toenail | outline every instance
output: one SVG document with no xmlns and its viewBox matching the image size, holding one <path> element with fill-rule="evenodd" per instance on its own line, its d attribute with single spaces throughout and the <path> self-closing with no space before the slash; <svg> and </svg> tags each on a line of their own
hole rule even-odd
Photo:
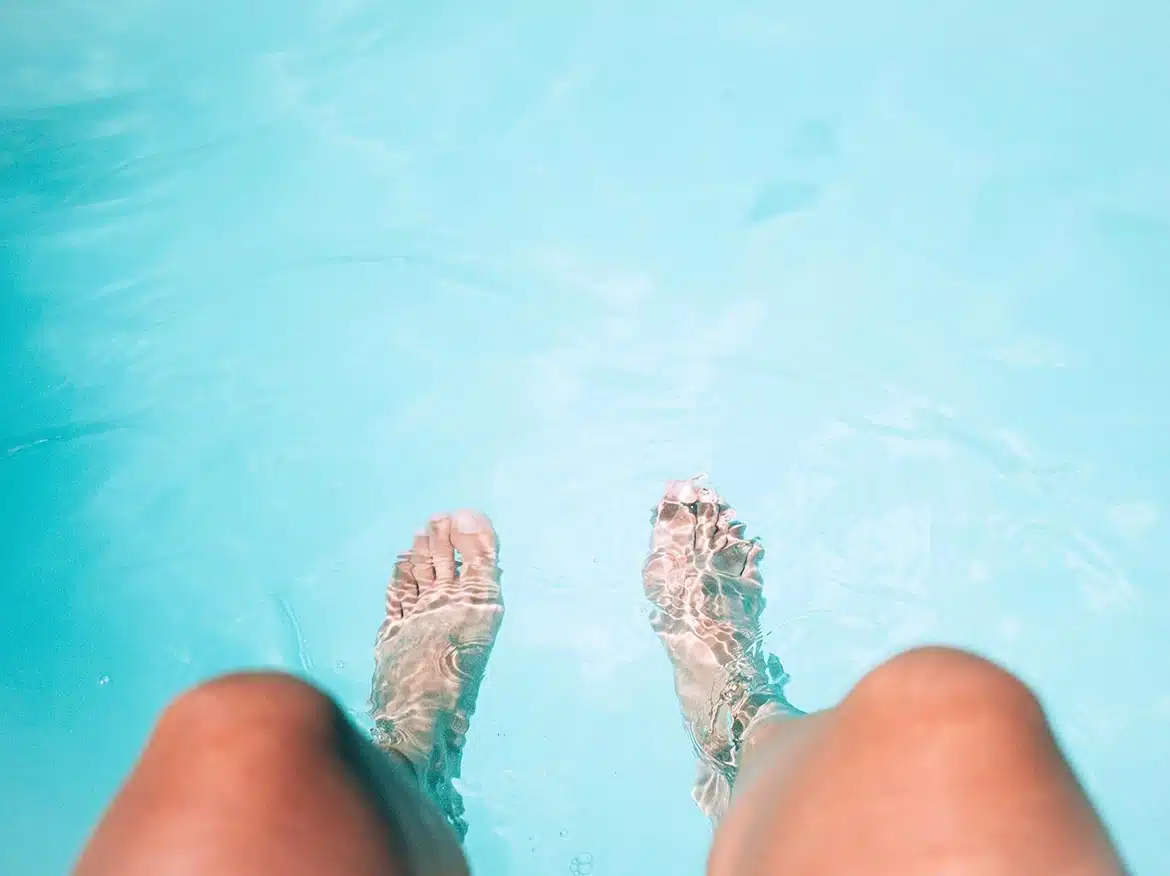
<svg viewBox="0 0 1170 876">
<path fill-rule="evenodd" d="M 453 522 L 457 531 L 462 534 L 470 535 L 485 531 L 490 527 L 485 516 L 479 512 L 463 509 L 456 512 L 453 517 Z"/>
<path fill-rule="evenodd" d="M 693 503 L 698 498 L 698 492 L 693 481 L 691 480 L 682 481 L 678 480 L 673 480 L 668 483 L 666 494 L 667 500 L 683 504 Z"/>
</svg>

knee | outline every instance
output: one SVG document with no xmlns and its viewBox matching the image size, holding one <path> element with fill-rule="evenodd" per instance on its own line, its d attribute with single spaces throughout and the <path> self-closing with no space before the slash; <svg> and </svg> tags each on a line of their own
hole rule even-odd
<svg viewBox="0 0 1170 876">
<path fill-rule="evenodd" d="M 245 747 L 253 753 L 264 748 L 291 753 L 304 747 L 334 744 L 344 723 L 340 710 L 329 697 L 311 685 L 286 674 L 271 672 L 246 672 L 226 675 L 201 684 L 180 695 L 167 706 L 159 720 L 154 735 L 154 741 L 179 740 L 193 752 L 208 751 L 221 755 L 235 748 Z"/>
<path fill-rule="evenodd" d="M 977 733 L 982 745 L 993 744 L 997 738 L 1014 745 L 1025 734 L 1048 733 L 1042 707 L 1033 693 L 1025 684 L 1002 667 L 970 653 L 942 647 L 927 647 L 908 651 L 889 660 L 863 678 L 842 704 L 843 710 L 856 714 L 863 713 L 874 720 L 926 728 L 937 737 L 941 729 L 954 728 L 956 736 L 965 736 L 967 731 Z"/>
</svg>

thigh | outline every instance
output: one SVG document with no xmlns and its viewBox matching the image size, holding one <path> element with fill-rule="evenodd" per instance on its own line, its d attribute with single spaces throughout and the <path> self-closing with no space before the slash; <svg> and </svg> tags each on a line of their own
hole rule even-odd
<svg viewBox="0 0 1170 876">
<path fill-rule="evenodd" d="M 235 675 L 201 686 L 179 698 L 163 714 L 138 764 L 97 828 L 78 865 L 77 876 L 181 876 L 214 873 L 218 876 L 409 876 L 465 876 L 467 870 L 455 838 L 433 806 L 421 796 L 411 775 L 364 739 L 329 698 L 302 682 L 277 674 Z"/>
<path fill-rule="evenodd" d="M 982 876 L 1017 874 L 1114 874 L 1123 871 L 1104 828 L 1061 752 L 1034 695 L 1010 674 L 977 657 L 946 649 L 923 649 L 900 656 L 871 673 L 833 710 L 764 727 L 745 751 L 744 768 L 730 812 L 717 833 L 709 872 L 714 876 L 853 874 L 863 873 L 934 874 L 958 873 Z"/>
</svg>

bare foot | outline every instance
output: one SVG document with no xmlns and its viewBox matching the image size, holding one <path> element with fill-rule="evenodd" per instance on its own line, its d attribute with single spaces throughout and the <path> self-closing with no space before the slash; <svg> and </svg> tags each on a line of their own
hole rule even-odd
<svg viewBox="0 0 1170 876">
<path fill-rule="evenodd" d="M 371 700 L 375 743 L 411 763 L 422 787 L 437 804 L 462 840 L 467 830 L 462 799 L 452 783 L 460 774 L 463 745 L 489 656 L 504 615 L 497 560 L 498 541 L 489 519 L 481 513 L 466 510 L 432 518 L 427 529 L 417 534 L 410 551 L 399 556 L 387 592 L 386 617 L 378 632 L 375 649 L 376 663 Z"/>
<path fill-rule="evenodd" d="M 654 605 L 650 619 L 674 666 L 676 686 L 685 722 L 699 761 L 693 796 L 704 813 L 717 823 L 726 811 L 738 769 L 738 757 L 743 738 L 754 720 L 768 715 L 801 713 L 786 702 L 782 689 L 787 678 L 778 658 L 763 651 L 760 618 L 764 605 L 759 564 L 764 552 L 757 541 L 744 539 L 745 525 L 735 520 L 735 512 L 710 488 L 700 487 L 697 479 L 670 482 L 654 516 L 650 550 L 642 572 L 646 595 Z"/>
</svg>

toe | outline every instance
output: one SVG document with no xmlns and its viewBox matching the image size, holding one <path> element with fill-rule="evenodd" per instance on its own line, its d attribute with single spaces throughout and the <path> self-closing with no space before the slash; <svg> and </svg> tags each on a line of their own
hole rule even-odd
<svg viewBox="0 0 1170 876">
<path fill-rule="evenodd" d="M 400 555 L 396 563 L 390 589 L 394 596 L 388 599 L 390 607 L 395 601 L 399 617 L 405 617 L 412 611 L 418 599 L 420 589 L 418 574 L 420 568 L 415 551 Z"/>
<path fill-rule="evenodd" d="M 746 543 L 751 547 L 749 547 L 742 575 L 758 580 L 760 575 L 759 566 L 765 555 L 765 551 L 761 543 L 757 539 L 753 539 Z"/>
<path fill-rule="evenodd" d="M 455 549 L 451 539 L 452 522 L 449 515 L 440 515 L 430 519 L 429 530 L 429 540 L 432 563 L 435 571 L 435 583 L 439 585 L 449 584 L 454 580 L 456 571 L 455 556 Z"/>
<path fill-rule="evenodd" d="M 436 577 L 428 532 L 420 531 L 415 535 L 412 547 L 408 557 L 411 575 L 414 583 L 413 591 L 409 588 L 403 591 L 403 606 L 404 614 L 412 610 L 420 594 L 433 585 Z"/>
<path fill-rule="evenodd" d="M 720 549 L 713 552 L 711 556 L 711 568 L 720 575 L 735 578 L 746 578 L 751 577 L 746 574 L 754 552 L 759 547 L 754 542 L 746 541 L 731 541 Z"/>
<path fill-rule="evenodd" d="M 667 493 L 658 505 L 651 536 L 651 549 L 671 548 L 690 555 L 694 550 L 696 521 L 693 503 L 682 502 L 678 491 L 673 491 L 668 487 Z M 682 482 L 671 482 L 675 484 Z"/>
<path fill-rule="evenodd" d="M 685 480 L 669 480 L 665 490 L 663 502 L 687 505 L 693 504 L 698 500 L 699 494 L 698 483 L 702 476 Z"/>
<path fill-rule="evenodd" d="M 711 552 L 717 552 L 741 539 L 736 536 L 734 529 L 736 512 L 725 504 L 721 503 L 719 507 L 719 513 L 713 529 L 710 544 Z"/>
<path fill-rule="evenodd" d="M 450 538 L 465 567 L 481 569 L 496 565 L 498 550 L 498 539 L 491 521 L 485 513 L 471 509 L 460 509 L 451 516 Z"/>
<path fill-rule="evenodd" d="M 409 591 L 417 598 L 417 586 L 412 574 L 409 554 L 400 555 L 395 564 L 386 594 L 386 618 L 391 621 L 403 619 L 403 593 Z"/>
<path fill-rule="evenodd" d="M 704 487 L 699 493 L 696 515 L 697 523 L 695 543 L 697 549 L 705 552 L 714 549 L 723 506 L 719 496 L 715 491 Z"/>
</svg>

